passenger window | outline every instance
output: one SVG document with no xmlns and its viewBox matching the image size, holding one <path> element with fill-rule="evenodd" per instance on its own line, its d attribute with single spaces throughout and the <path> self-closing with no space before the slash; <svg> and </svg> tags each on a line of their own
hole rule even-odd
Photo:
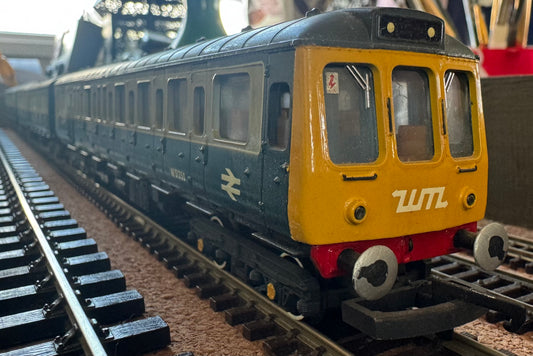
<svg viewBox="0 0 533 356">
<path fill-rule="evenodd" d="M 291 117 L 291 96 L 289 91 L 289 87 L 287 83 L 276 83 L 271 86 L 269 95 L 268 120 L 268 141 L 271 147 L 282 150 L 285 150 L 288 146 L 290 133 Z"/>
<path fill-rule="evenodd" d="M 102 96 L 101 105 L 100 109 L 102 118 L 105 120 L 109 119 L 108 118 L 107 113 L 107 87 L 103 87 Z"/>
<path fill-rule="evenodd" d="M 100 115 L 98 108 L 99 108 L 99 94 L 101 90 L 102 89 L 98 88 L 94 91 L 93 92 L 92 108 L 91 110 L 94 117 L 99 117 Z"/>
<path fill-rule="evenodd" d="M 155 125 L 157 129 L 162 129 L 163 127 L 163 91 L 162 89 L 158 89 L 156 90 L 155 103 Z"/>
<path fill-rule="evenodd" d="M 168 107 L 168 122 L 169 130 L 183 133 L 187 132 L 187 127 L 185 117 L 187 105 L 187 83 L 185 79 L 169 80 L 168 90 L 169 88 Z"/>
<path fill-rule="evenodd" d="M 198 136 L 203 135 L 204 131 L 205 109 L 205 91 L 203 87 L 196 87 L 194 90 L 193 115 L 193 133 Z"/>
<path fill-rule="evenodd" d="M 250 76 L 246 73 L 238 73 L 240 74 L 222 75 L 216 77 L 215 82 L 219 99 L 218 111 L 219 125 L 218 129 L 220 138 L 241 142 L 247 142 L 248 138 L 249 117 L 250 107 Z"/>
<path fill-rule="evenodd" d="M 378 133 L 375 106 L 373 76 L 370 68 L 366 65 L 346 63 L 335 63 L 325 67 L 323 73 L 323 87 L 325 98 L 327 133 L 329 155 L 332 162 L 338 164 L 370 163 L 376 161 L 379 155 Z"/>
<path fill-rule="evenodd" d="M 115 108 L 116 112 L 115 111 L 117 123 L 118 122 L 123 123 L 125 123 L 125 89 L 124 85 L 123 85 L 116 86 L 115 104 Z"/>
<path fill-rule="evenodd" d="M 400 160 L 405 162 L 414 161 L 430 160 L 434 155 L 433 129 L 430 102 L 429 80 L 425 70 L 417 68 L 399 67 L 392 72 L 393 88 L 393 94 L 394 116 L 396 135 L 397 153 Z"/>
<path fill-rule="evenodd" d="M 130 124 L 134 124 L 135 122 L 135 98 L 134 91 L 129 91 L 128 96 L 128 122 L 126 123 Z"/>
<path fill-rule="evenodd" d="M 83 97 L 84 101 L 83 102 L 83 112 L 82 114 L 87 117 L 90 117 L 91 115 L 91 91 L 90 87 L 86 87 L 88 88 L 84 88 Z"/>
<path fill-rule="evenodd" d="M 107 119 L 112 121 L 113 119 L 113 95 L 111 89 L 108 94 L 107 109 Z"/>
<path fill-rule="evenodd" d="M 143 82 L 138 84 L 138 102 L 137 121 L 138 125 L 149 127 L 150 125 L 150 116 L 149 112 L 150 104 L 150 82 Z"/>
<path fill-rule="evenodd" d="M 468 77 L 464 72 L 448 71 L 445 75 L 446 120 L 447 124 L 449 143 L 451 155 L 456 158 L 472 156 L 474 150 L 472 128 L 471 106 L 469 84 Z"/>
</svg>

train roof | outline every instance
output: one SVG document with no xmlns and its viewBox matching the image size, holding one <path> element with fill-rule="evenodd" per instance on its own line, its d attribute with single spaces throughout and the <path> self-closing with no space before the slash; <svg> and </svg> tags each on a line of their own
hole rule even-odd
<svg viewBox="0 0 533 356">
<path fill-rule="evenodd" d="M 29 91 L 48 87 L 53 84 L 57 80 L 54 78 L 50 79 L 47 79 L 43 81 L 37 82 L 31 82 L 19 85 L 6 89 L 6 93 L 9 93 L 23 91 Z"/>
<path fill-rule="evenodd" d="M 383 49 L 412 51 L 438 54 L 471 59 L 476 58 L 467 46 L 445 34 L 444 21 L 428 13 L 412 10 L 393 8 L 359 8 L 333 11 L 314 15 L 310 13 L 303 18 L 271 26 L 248 30 L 232 35 L 204 41 L 154 54 L 132 61 L 113 64 L 66 75 L 59 79 L 58 83 L 99 78 L 127 73 L 168 64 L 239 53 L 246 51 L 277 50 L 307 45 L 371 49 Z M 428 36 L 430 27 L 434 33 Z"/>
</svg>

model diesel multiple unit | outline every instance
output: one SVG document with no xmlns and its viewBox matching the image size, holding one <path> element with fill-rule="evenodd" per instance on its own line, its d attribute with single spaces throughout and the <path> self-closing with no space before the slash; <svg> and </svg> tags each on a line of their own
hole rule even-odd
<svg viewBox="0 0 533 356">
<path fill-rule="evenodd" d="M 445 34 L 443 21 L 429 14 L 399 9 L 349 9 L 321 14 L 309 13 L 306 18 L 210 40 L 134 60 L 60 76 L 53 84 L 54 119 L 49 132 L 68 148 L 72 162 L 146 211 L 163 210 L 172 215 L 186 207 L 196 211 L 188 237 L 202 251 L 296 315 L 314 316 L 352 294 L 371 300 L 385 296 L 410 263 L 455 252 L 461 247 L 473 248 L 476 261 L 484 268 L 494 268 L 503 260 L 507 246 L 505 231 L 495 224 L 476 235 L 477 221 L 485 217 L 488 165 L 477 58 L 467 47 Z M 21 125 L 28 114 L 23 100 L 13 100 Z M 13 90 L 7 96 L 21 96 L 23 90 Z"/>
</svg>

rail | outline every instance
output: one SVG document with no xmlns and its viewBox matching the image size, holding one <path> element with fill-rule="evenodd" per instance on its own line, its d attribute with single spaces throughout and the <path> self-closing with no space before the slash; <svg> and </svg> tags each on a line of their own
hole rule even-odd
<svg viewBox="0 0 533 356">
<path fill-rule="evenodd" d="M 49 245 L 45 236 L 39 225 L 23 192 L 18 183 L 15 175 L 4 152 L 0 149 L 0 159 L 12 185 L 20 204 L 21 208 L 24 212 L 39 244 L 43 255 L 46 259 L 46 263 L 50 273 L 54 276 L 57 285 L 66 303 L 67 313 L 74 327 L 78 329 L 81 334 L 81 344 L 86 354 L 98 356 L 107 354 L 94 329 L 84 311 L 69 283 L 69 282 L 56 258 L 52 249 Z"/>
</svg>

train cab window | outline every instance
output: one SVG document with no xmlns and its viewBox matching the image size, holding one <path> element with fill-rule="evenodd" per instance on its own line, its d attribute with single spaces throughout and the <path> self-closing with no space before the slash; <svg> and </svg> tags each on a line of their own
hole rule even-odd
<svg viewBox="0 0 533 356">
<path fill-rule="evenodd" d="M 434 155 L 433 129 L 431 113 L 429 84 L 429 80 L 427 74 L 423 69 L 407 67 L 399 67 L 394 69 L 392 74 L 393 88 L 393 100 L 397 153 L 400 160 L 404 162 L 430 160 Z"/>
<path fill-rule="evenodd" d="M 135 95 L 133 90 L 130 90 L 128 94 L 128 124 L 134 124 L 135 122 Z"/>
<path fill-rule="evenodd" d="M 239 74 L 221 75 L 215 78 L 216 97 L 218 102 L 216 106 L 218 109 L 218 133 L 220 138 L 243 143 L 248 141 L 248 136 L 251 91 L 250 86 L 250 77 L 248 73 L 237 73 Z"/>
<path fill-rule="evenodd" d="M 171 131 L 183 133 L 187 132 L 186 118 L 187 98 L 187 81 L 184 79 L 174 79 L 169 81 L 168 86 L 168 121 L 169 130 Z"/>
<path fill-rule="evenodd" d="M 288 146 L 290 134 L 291 114 L 291 97 L 288 84 L 286 83 L 275 83 L 270 87 L 268 110 L 268 139 L 269 145 L 273 148 L 281 150 L 285 150 Z"/>
<path fill-rule="evenodd" d="M 137 112 L 137 124 L 141 126 L 148 127 L 150 126 L 150 116 L 149 112 L 150 104 L 150 82 L 139 82 L 138 85 L 138 97 L 137 101 L 138 105 Z"/>
<path fill-rule="evenodd" d="M 203 87 L 197 87 L 194 89 L 193 100 L 193 133 L 198 136 L 202 136 L 204 132 L 205 110 L 205 91 Z"/>
<path fill-rule="evenodd" d="M 323 71 L 323 80 L 325 100 L 328 147 L 331 161 L 336 164 L 370 163 L 377 160 L 379 153 L 376 113 L 375 109 L 374 88 L 372 71 L 368 66 L 356 64 L 344 64 L 336 63 L 327 65 Z"/>
<path fill-rule="evenodd" d="M 448 134 L 450 151 L 452 156 L 456 158 L 472 156 L 474 149 L 472 131 L 471 100 L 470 99 L 469 81 L 466 74 L 458 71 L 448 71 L 445 75 L 446 123 Z"/>
<path fill-rule="evenodd" d="M 120 123 L 125 123 L 125 86 L 123 85 L 117 85 L 115 88 L 115 109 L 116 121 Z"/>
<path fill-rule="evenodd" d="M 157 89 L 155 95 L 155 125 L 156 129 L 162 129 L 163 127 L 163 90 L 161 89 Z"/>
</svg>

